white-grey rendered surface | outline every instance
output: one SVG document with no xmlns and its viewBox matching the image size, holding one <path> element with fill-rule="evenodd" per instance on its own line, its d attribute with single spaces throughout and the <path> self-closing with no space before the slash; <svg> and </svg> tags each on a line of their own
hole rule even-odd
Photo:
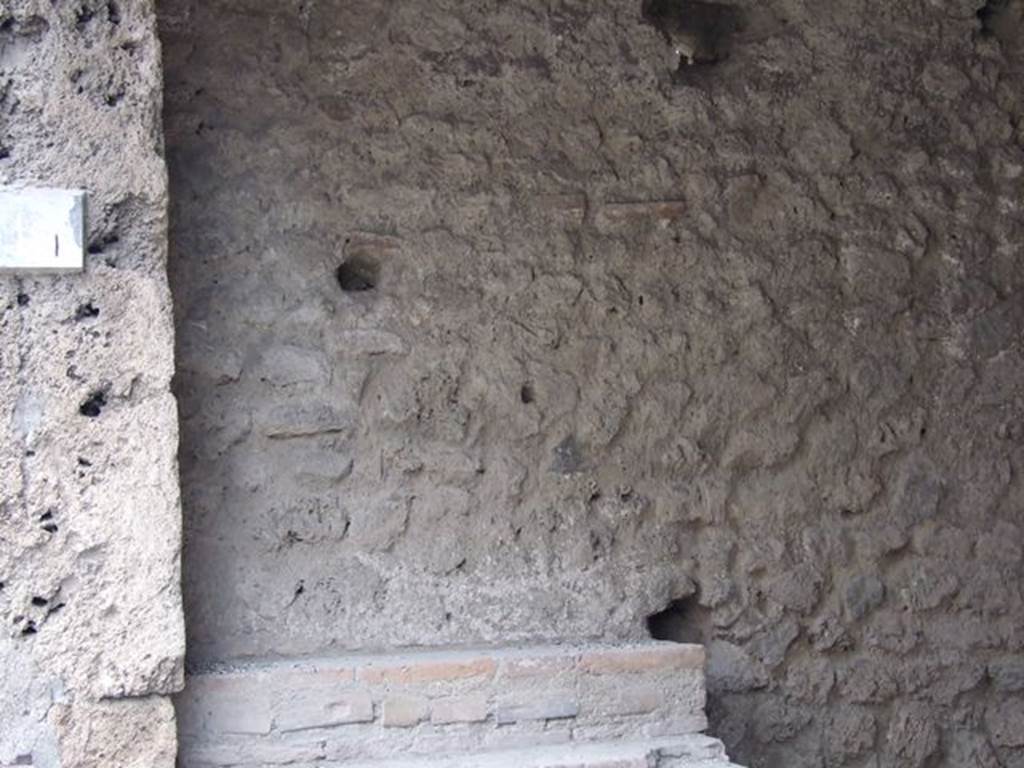
<svg viewBox="0 0 1024 768">
<path fill-rule="evenodd" d="M 83 268 L 84 254 L 86 196 L 85 191 L 70 189 L 0 187 L 0 272 L 39 273 L 77 272 Z"/>
</svg>

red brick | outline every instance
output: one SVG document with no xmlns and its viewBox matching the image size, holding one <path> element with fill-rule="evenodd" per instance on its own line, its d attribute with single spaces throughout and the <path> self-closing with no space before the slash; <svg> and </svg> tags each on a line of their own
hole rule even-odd
<svg viewBox="0 0 1024 768">
<path fill-rule="evenodd" d="M 464 661 L 428 661 L 392 666 L 369 666 L 358 669 L 357 676 L 360 681 L 373 684 L 378 683 L 409 684 L 460 680 L 464 679 L 490 677 L 494 675 L 497 665 L 493 658 L 481 657 Z"/>
<path fill-rule="evenodd" d="M 609 650 L 584 653 L 581 659 L 581 670 L 593 674 L 612 674 L 646 672 L 657 670 L 702 669 L 704 662 L 704 648 L 698 645 L 678 644 L 667 644 L 658 648 Z"/>
<path fill-rule="evenodd" d="M 569 673 L 575 668 L 576 660 L 573 656 L 552 657 L 516 658 L 503 662 L 501 669 L 502 674 L 510 678 L 537 677 L 544 677 L 549 678 Z"/>
</svg>

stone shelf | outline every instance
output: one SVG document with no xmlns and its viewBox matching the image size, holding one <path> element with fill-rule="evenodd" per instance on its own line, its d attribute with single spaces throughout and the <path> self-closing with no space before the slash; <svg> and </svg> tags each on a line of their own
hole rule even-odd
<svg viewBox="0 0 1024 768">
<path fill-rule="evenodd" d="M 585 765 L 627 766 L 652 744 L 698 734 L 705 728 L 704 651 L 702 646 L 649 641 L 622 645 L 589 644 L 491 648 L 429 649 L 257 663 L 211 669 L 191 676 L 178 702 L 182 766 L 193 768 L 337 762 L 355 766 L 362 761 L 427 761 L 410 765 L 488 765 L 509 750 L 555 750 L 538 756 L 538 766 Z M 563 763 L 563 757 L 585 746 L 600 757 L 624 748 L 625 762 Z M 530 764 L 525 753 L 516 758 L 517 764 Z"/>
</svg>

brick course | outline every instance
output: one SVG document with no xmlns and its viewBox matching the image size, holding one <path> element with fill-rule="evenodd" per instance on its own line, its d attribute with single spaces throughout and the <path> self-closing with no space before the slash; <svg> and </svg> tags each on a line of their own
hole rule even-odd
<svg viewBox="0 0 1024 768">
<path fill-rule="evenodd" d="M 344 760 L 383 758 L 390 754 L 414 754 L 481 749 L 502 749 L 642 735 L 665 736 L 692 733 L 705 727 L 703 653 L 699 647 L 650 641 L 621 646 L 546 646 L 522 648 L 416 651 L 264 665 L 193 675 L 180 699 L 182 754 L 188 764 L 218 766 L 247 761 L 272 765 L 282 756 L 307 753 L 317 759 Z"/>
</svg>

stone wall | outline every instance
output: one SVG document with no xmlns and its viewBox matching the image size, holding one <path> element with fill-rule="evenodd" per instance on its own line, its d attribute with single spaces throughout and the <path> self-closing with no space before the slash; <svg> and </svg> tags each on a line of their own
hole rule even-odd
<svg viewBox="0 0 1024 768">
<path fill-rule="evenodd" d="M 0 623 L 0 765 L 172 767 L 175 750 L 174 712 L 168 695 L 182 686 L 184 639 L 179 583 L 180 513 L 176 460 L 177 414 L 169 388 L 173 365 L 171 302 L 165 273 L 167 196 L 161 125 L 161 62 L 153 4 L 144 0 L 53 2 L 49 0 L 0 0 L 0 184 L 81 187 L 88 190 L 88 252 L 84 274 L 40 277 L 0 276 Z"/>
<path fill-rule="evenodd" d="M 397 645 L 582 638 L 625 639 L 654 634 L 708 643 L 711 728 L 740 763 L 753 766 L 1024 766 L 1024 607 L 1022 600 L 1024 241 L 1024 79 L 1020 0 L 886 3 L 879 0 L 739 0 L 732 6 L 628 0 L 554 0 L 550 2 L 168 0 L 161 5 L 167 74 L 167 133 L 172 183 L 172 278 L 178 315 L 190 654 L 194 663 Z"/>
</svg>

